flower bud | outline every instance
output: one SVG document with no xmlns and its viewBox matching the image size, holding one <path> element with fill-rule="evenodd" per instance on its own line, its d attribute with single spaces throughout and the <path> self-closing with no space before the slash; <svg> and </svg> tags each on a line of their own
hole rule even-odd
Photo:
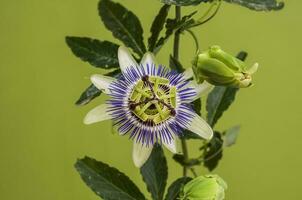
<svg viewBox="0 0 302 200">
<path fill-rule="evenodd" d="M 200 176 L 192 180 L 185 185 L 180 195 L 180 200 L 223 200 L 225 196 L 224 192 L 227 188 L 226 184 L 219 176 L 215 175 L 207 175 L 205 176 Z"/>
<path fill-rule="evenodd" d="M 241 87 L 248 87 L 252 85 L 252 79 L 251 75 L 257 71 L 258 67 L 258 63 L 255 63 L 251 68 L 247 68 L 244 62 L 229 54 L 225 52 L 218 46 L 212 46 L 206 51 L 200 54 L 198 54 L 193 62 L 193 70 L 196 78 L 199 83 L 201 83 L 205 80 L 210 83 L 214 85 L 219 85 Z"/>
</svg>

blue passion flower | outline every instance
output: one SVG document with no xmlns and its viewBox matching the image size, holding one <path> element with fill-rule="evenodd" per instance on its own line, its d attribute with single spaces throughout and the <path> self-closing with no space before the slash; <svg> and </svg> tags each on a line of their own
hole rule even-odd
<svg viewBox="0 0 302 200">
<path fill-rule="evenodd" d="M 191 70 L 186 73 L 178 73 L 156 63 L 153 54 L 149 53 L 145 54 L 140 64 L 137 64 L 126 47 L 119 47 L 118 54 L 119 64 L 122 72 L 118 78 L 114 78 L 101 75 L 92 75 L 91 80 L 94 85 L 108 95 L 110 98 L 106 103 L 99 106 L 90 111 L 86 116 L 84 120 L 85 125 L 101 121 L 112 119 L 120 135 L 128 135 L 134 141 L 133 156 L 134 163 L 137 167 L 141 167 L 151 154 L 152 148 L 155 143 L 162 144 L 175 154 L 177 152 L 176 145 L 176 138 L 182 134 L 184 129 L 188 129 L 203 138 L 208 140 L 212 138 L 213 132 L 211 128 L 201 117 L 196 114 L 192 108 L 191 102 L 198 98 L 203 94 L 211 89 L 213 86 L 205 82 L 199 85 L 195 82 L 186 80 L 192 76 Z"/>
</svg>

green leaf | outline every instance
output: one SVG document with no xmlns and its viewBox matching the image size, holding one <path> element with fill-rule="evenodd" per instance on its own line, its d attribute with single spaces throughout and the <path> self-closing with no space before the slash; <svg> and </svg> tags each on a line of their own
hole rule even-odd
<svg viewBox="0 0 302 200">
<path fill-rule="evenodd" d="M 145 52 L 146 52 L 146 48 L 143 41 L 143 30 L 140 22 L 136 15 L 118 3 L 115 3 L 110 0 L 101 0 L 98 7 L 101 18 L 106 28 L 112 32 L 113 36 L 120 40 L 127 46 L 133 49 L 133 51 L 142 57 Z"/>
<path fill-rule="evenodd" d="M 152 152 L 147 162 L 141 167 L 140 171 L 144 181 L 146 183 L 148 191 L 150 192 L 153 199 L 154 200 L 162 200 L 163 198 L 164 193 L 167 180 L 168 173 L 167 162 L 162 149 L 160 145 L 156 144 L 155 144 L 153 148 Z"/>
<path fill-rule="evenodd" d="M 107 69 L 111 68 L 115 68 L 119 66 L 117 55 L 118 47 L 120 47 L 116 44 L 112 43 L 108 41 L 100 41 L 96 39 L 94 39 L 83 37 L 66 37 L 66 42 L 74 54 L 76 56 L 80 58 L 81 60 L 89 62 L 92 65 L 99 68 Z"/>
<path fill-rule="evenodd" d="M 209 95 L 208 95 L 206 108 L 208 113 L 207 116 L 207 120 L 209 124 L 213 127 L 214 127 L 216 123 L 223 114 L 229 107 L 235 99 L 235 96 L 239 88 L 220 86 L 216 86 L 210 93 Z"/>
<path fill-rule="evenodd" d="M 284 6 L 284 2 L 279 2 L 275 0 L 223 0 L 230 3 L 232 3 L 237 4 L 243 6 L 252 10 L 259 11 L 264 11 L 279 10 L 283 8 Z"/>
<path fill-rule="evenodd" d="M 201 116 L 201 111 L 202 103 L 200 98 L 199 98 L 194 101 L 193 102 L 194 111 L 200 116 Z"/>
<path fill-rule="evenodd" d="M 115 200 L 119 199 L 128 200 L 144 200 L 146 199 L 137 187 L 126 175 L 119 171 L 115 168 L 111 167 L 103 162 L 97 161 L 93 158 L 85 157 L 86 158 L 80 159 L 76 162 L 75 167 L 81 176 L 83 180 L 97 195 L 101 197 L 105 200 Z"/>
<path fill-rule="evenodd" d="M 100 95 L 101 95 L 102 92 L 92 84 L 81 94 L 81 95 L 79 99 L 77 100 L 75 104 L 80 106 L 85 105 L 92 101 L 92 100 Z M 120 69 L 117 69 L 113 71 L 105 74 L 107 76 L 111 76 L 111 77 L 115 76 L 121 72 Z"/>
<path fill-rule="evenodd" d="M 148 47 L 149 51 L 153 52 L 154 49 L 157 41 L 159 37 L 160 33 L 164 27 L 165 22 L 169 12 L 170 6 L 171 5 L 163 5 L 158 14 L 155 18 L 152 24 L 150 32 L 151 32 L 151 35 L 148 40 Z"/>
<path fill-rule="evenodd" d="M 201 139 L 202 141 L 203 138 L 196 134 L 188 130 L 184 130 L 183 134 L 179 137 L 182 139 L 188 139 L 186 140 L 191 139 Z"/>
<path fill-rule="evenodd" d="M 193 179 L 189 177 L 182 177 L 176 180 L 169 186 L 168 191 L 165 197 L 165 200 L 178 200 L 179 195 L 181 190 L 184 186 L 187 183 Z"/>
<path fill-rule="evenodd" d="M 240 51 L 237 55 L 236 57 L 240 60 L 243 61 L 245 61 L 248 55 L 248 53 L 244 51 Z"/>
<path fill-rule="evenodd" d="M 239 134 L 240 128 L 240 126 L 235 126 L 231 128 L 224 132 L 224 146 L 229 147 L 235 144 Z"/>
<path fill-rule="evenodd" d="M 87 104 L 95 98 L 101 95 L 102 92 L 92 84 L 81 94 L 81 95 L 79 99 L 77 100 L 75 104 L 80 106 L 85 105 Z"/>
<path fill-rule="evenodd" d="M 204 162 L 204 166 L 210 170 L 208 171 L 211 171 L 215 169 L 218 165 L 219 161 L 222 157 L 223 145 L 223 141 L 220 133 L 215 131 L 214 134 L 214 135 L 210 142 L 208 143 L 206 149 L 205 147 Z"/>
<path fill-rule="evenodd" d="M 184 6 L 188 6 L 197 5 L 201 3 L 202 2 L 206 2 L 209 0 L 162 0 L 163 3 L 171 5 Z"/>
<path fill-rule="evenodd" d="M 186 27 L 194 23 L 194 19 L 192 19 L 193 15 L 196 14 L 196 11 L 192 13 L 181 18 L 183 19 L 179 20 L 173 19 L 168 19 L 167 18 L 165 28 L 166 26 L 166 31 L 165 36 L 161 37 L 156 44 L 156 48 L 155 46 L 153 53 L 157 53 L 173 34 L 177 31 L 183 31 L 185 28 Z"/>
</svg>

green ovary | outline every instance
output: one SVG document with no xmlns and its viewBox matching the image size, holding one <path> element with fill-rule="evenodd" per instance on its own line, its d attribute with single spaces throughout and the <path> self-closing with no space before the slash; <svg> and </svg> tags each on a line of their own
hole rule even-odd
<svg viewBox="0 0 302 200">
<path fill-rule="evenodd" d="M 176 86 L 169 86 L 169 80 L 165 78 L 153 76 L 150 76 L 146 78 L 138 81 L 134 87 L 131 95 L 129 100 L 130 100 L 129 104 L 134 115 L 135 115 L 141 120 L 145 122 L 148 121 L 155 123 L 153 124 L 158 124 L 168 119 L 175 114 L 174 110 L 176 106 Z"/>
</svg>

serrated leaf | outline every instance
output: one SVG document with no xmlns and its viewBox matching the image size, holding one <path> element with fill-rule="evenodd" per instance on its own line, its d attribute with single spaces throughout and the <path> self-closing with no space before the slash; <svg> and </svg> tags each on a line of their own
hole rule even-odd
<svg viewBox="0 0 302 200">
<path fill-rule="evenodd" d="M 153 148 L 152 152 L 147 162 L 141 167 L 140 171 L 144 181 L 146 184 L 148 190 L 151 194 L 153 200 L 162 200 L 163 198 L 164 193 L 167 180 L 168 173 L 167 162 L 162 149 L 160 145 L 156 144 L 155 144 Z"/>
<path fill-rule="evenodd" d="M 216 123 L 223 114 L 229 107 L 235 99 L 235 96 L 239 88 L 220 86 L 216 86 L 210 93 L 208 96 L 207 101 L 206 109 L 208 113 L 207 114 L 207 120 L 209 124 L 213 127 L 214 127 Z"/>
<path fill-rule="evenodd" d="M 66 42 L 74 54 L 82 60 L 86 62 L 87 61 L 88 62 L 93 66 L 100 68 L 106 69 L 115 68 L 119 66 L 117 55 L 118 45 L 108 41 L 102 41 L 95 39 L 84 37 L 66 37 Z"/>
<path fill-rule="evenodd" d="M 103 162 L 97 161 L 93 158 L 85 157 L 86 158 L 80 159 L 76 162 L 75 167 L 81 176 L 83 180 L 97 195 L 101 197 L 105 200 L 115 200 L 119 199 L 128 200 L 144 200 L 146 199 L 137 187 L 126 175 L 119 171 L 115 168 L 111 167 Z"/>
<path fill-rule="evenodd" d="M 184 6 L 188 6 L 197 5 L 201 3 L 202 2 L 206 2 L 209 0 L 162 0 L 163 3 L 171 5 Z"/>
<path fill-rule="evenodd" d="M 284 2 L 279 2 L 275 0 L 223 0 L 229 3 L 232 3 L 237 4 L 243 6 L 252 10 L 259 11 L 264 11 L 279 10 L 283 8 L 284 6 Z"/>
<path fill-rule="evenodd" d="M 81 95 L 79 99 L 77 100 L 75 104 L 80 106 L 85 105 L 87 104 L 95 98 L 101 95 L 102 92 L 92 84 L 81 94 Z"/>
<path fill-rule="evenodd" d="M 140 22 L 136 15 L 118 3 L 113 2 L 110 0 L 101 0 L 98 7 L 99 13 L 104 24 L 107 29 L 111 31 L 114 37 L 120 40 L 128 47 L 132 48 L 134 52 L 135 52 L 142 57 L 145 52 L 146 52 L 146 48 L 143 41 L 143 30 Z"/>
<path fill-rule="evenodd" d="M 165 200 L 178 200 L 179 195 L 181 190 L 184 186 L 187 183 L 193 179 L 189 177 L 183 177 L 181 178 L 180 178 L 174 181 L 169 187 L 167 193 L 165 197 Z"/>
<path fill-rule="evenodd" d="M 223 145 L 223 141 L 220 133 L 215 131 L 214 134 L 214 135 L 210 142 L 208 143 L 206 149 L 205 147 L 204 162 L 204 166 L 210 170 L 208 171 L 211 171 L 215 169 L 218 165 L 219 162 L 222 157 Z"/>
<path fill-rule="evenodd" d="M 79 99 L 77 100 L 75 104 L 80 106 L 88 104 L 90 102 L 97 97 L 101 95 L 102 92 L 92 84 L 81 94 L 81 95 Z M 104 75 L 109 76 L 113 77 L 120 73 L 121 72 L 120 69 L 117 69 Z"/>
<path fill-rule="evenodd" d="M 163 5 L 156 17 L 155 18 L 153 22 L 150 30 L 151 34 L 151 35 L 148 40 L 148 48 L 150 52 L 153 52 L 154 49 L 157 41 L 159 37 L 160 33 L 164 27 L 165 22 L 169 12 L 170 6 L 171 5 Z"/>
<path fill-rule="evenodd" d="M 239 135 L 240 127 L 241 126 L 235 126 L 225 131 L 223 135 L 224 135 L 224 145 L 225 147 L 229 147 L 235 144 L 238 136 Z"/>
<path fill-rule="evenodd" d="M 166 29 L 165 36 L 161 37 L 156 44 L 156 48 L 155 46 L 153 53 L 157 53 L 161 48 L 176 31 L 180 31 L 180 32 L 188 26 L 194 23 L 194 19 L 192 19 L 193 15 L 196 14 L 196 11 L 192 13 L 183 17 L 182 18 L 181 20 L 171 19 L 167 19 L 166 22 L 166 26 L 165 24 Z"/>
</svg>

